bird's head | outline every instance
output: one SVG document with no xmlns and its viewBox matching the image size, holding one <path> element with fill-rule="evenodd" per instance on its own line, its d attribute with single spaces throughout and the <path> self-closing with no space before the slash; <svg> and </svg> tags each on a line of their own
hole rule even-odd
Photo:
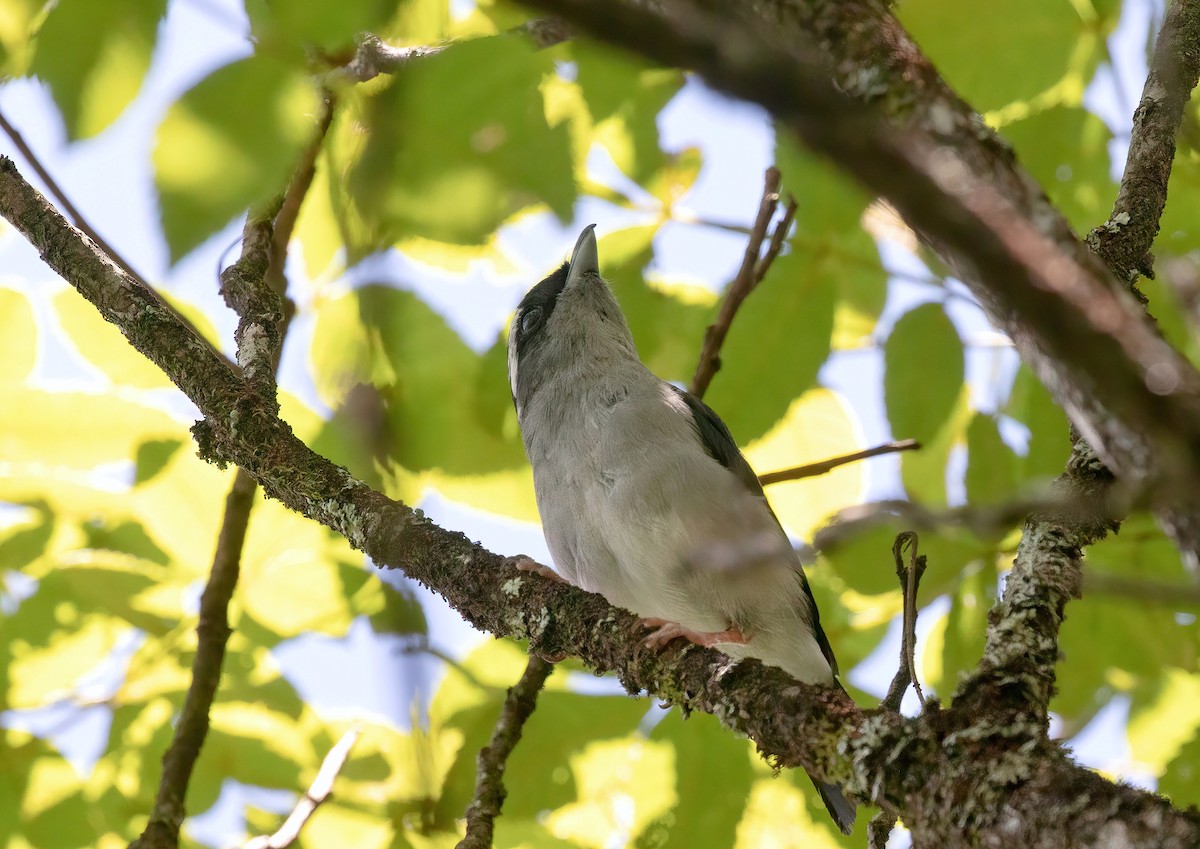
<svg viewBox="0 0 1200 849">
<path fill-rule="evenodd" d="M 508 371 L 514 402 L 520 415 L 528 400 L 552 377 L 586 381 L 598 371 L 640 363 L 627 323 L 611 290 L 600 274 L 594 225 L 589 225 L 579 236 L 570 259 L 530 290 L 518 306 L 511 325 L 508 341 Z"/>
</svg>

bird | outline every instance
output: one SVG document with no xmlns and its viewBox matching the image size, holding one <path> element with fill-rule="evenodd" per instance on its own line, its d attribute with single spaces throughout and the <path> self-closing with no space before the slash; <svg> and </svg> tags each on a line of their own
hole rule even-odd
<svg viewBox="0 0 1200 849">
<path fill-rule="evenodd" d="M 508 375 L 522 440 L 533 471 L 535 496 L 555 572 L 533 563 L 534 570 L 604 596 L 611 604 L 631 610 L 649 632 L 643 642 L 658 651 L 677 638 L 718 649 L 734 659 L 756 658 L 810 684 L 838 686 L 836 661 L 797 553 L 767 501 L 762 487 L 723 420 L 699 398 L 653 374 L 641 361 L 625 317 L 609 285 L 601 276 L 594 224 L 580 234 L 569 259 L 526 293 L 512 319 L 507 343 Z M 856 805 L 834 784 L 813 780 L 820 796 L 842 833 L 852 832 Z"/>
</svg>

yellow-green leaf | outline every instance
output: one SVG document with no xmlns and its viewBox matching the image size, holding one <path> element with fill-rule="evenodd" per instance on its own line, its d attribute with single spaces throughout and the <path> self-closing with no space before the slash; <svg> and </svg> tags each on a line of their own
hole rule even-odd
<svg viewBox="0 0 1200 849">
<path fill-rule="evenodd" d="M 24 295 L 11 289 L 0 287 L 0 384 L 19 383 L 27 378 L 36 361 L 38 341 L 36 325 L 31 305 Z"/>
<path fill-rule="evenodd" d="M 158 24 L 166 9 L 166 0 L 57 0 L 38 32 L 32 72 L 47 82 L 63 116 L 70 139 L 78 139 L 96 135 L 116 119 L 137 94 L 149 66 Z"/>
<path fill-rule="evenodd" d="M 282 189 L 296 164 L 297 155 L 313 133 L 317 104 L 312 82 L 301 69 L 257 54 L 218 69 L 186 92 L 168 111 L 158 130 L 153 160 L 164 230 L 172 260 L 179 259 L 243 211 Z"/>
</svg>

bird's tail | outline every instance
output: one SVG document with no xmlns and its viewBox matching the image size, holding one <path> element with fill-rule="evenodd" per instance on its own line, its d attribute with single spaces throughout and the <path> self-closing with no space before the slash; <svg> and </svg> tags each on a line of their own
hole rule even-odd
<svg viewBox="0 0 1200 849">
<path fill-rule="evenodd" d="M 856 817 L 856 804 L 845 797 L 840 787 L 832 784 L 811 779 L 829 813 L 843 834 L 848 835 L 852 832 Z"/>
</svg>

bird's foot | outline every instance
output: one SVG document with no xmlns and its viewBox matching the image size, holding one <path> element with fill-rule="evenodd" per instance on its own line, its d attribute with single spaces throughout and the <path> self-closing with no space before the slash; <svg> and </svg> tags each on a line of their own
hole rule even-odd
<svg viewBox="0 0 1200 849">
<path fill-rule="evenodd" d="M 549 567 L 534 560 L 525 555 L 518 555 L 505 558 L 504 565 L 520 571 L 533 573 L 559 583 L 568 584 L 570 583 Z"/>
<path fill-rule="evenodd" d="M 689 629 L 676 622 L 654 617 L 639 619 L 637 626 L 654 629 L 641 641 L 656 652 L 661 651 L 672 641 L 678 638 L 683 638 L 697 645 L 710 648 L 721 643 L 748 644 L 749 638 L 736 628 L 732 627 L 724 631 L 716 632 L 702 632 Z"/>
</svg>

